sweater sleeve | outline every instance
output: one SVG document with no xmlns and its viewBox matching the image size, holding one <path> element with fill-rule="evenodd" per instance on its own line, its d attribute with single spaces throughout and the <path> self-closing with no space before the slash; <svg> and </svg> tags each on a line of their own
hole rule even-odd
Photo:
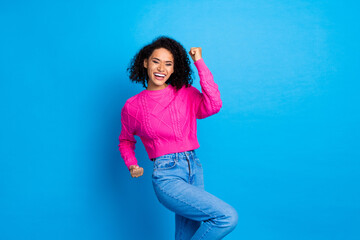
<svg viewBox="0 0 360 240">
<path fill-rule="evenodd" d="M 118 147 L 122 157 L 129 171 L 130 171 L 130 166 L 133 165 L 138 165 L 137 160 L 135 156 L 135 147 L 136 141 L 134 137 L 134 133 L 132 124 L 134 124 L 134 121 L 131 121 L 131 114 L 129 114 L 128 104 L 126 102 L 123 108 L 122 107 L 121 116 L 121 132 L 119 138 L 119 143 Z"/>
<path fill-rule="evenodd" d="M 197 90 L 195 95 L 196 109 L 196 118 L 201 119 L 208 117 L 215 114 L 220 111 L 222 105 L 222 101 L 220 97 L 220 93 L 218 87 L 218 85 L 214 82 L 212 74 L 205 64 L 202 58 L 194 62 L 194 63 L 198 71 L 202 93 Z"/>
</svg>

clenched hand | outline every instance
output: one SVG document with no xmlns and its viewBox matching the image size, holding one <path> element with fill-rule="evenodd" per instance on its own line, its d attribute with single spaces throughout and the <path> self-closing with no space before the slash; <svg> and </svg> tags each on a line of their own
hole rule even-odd
<svg viewBox="0 0 360 240">
<path fill-rule="evenodd" d="M 144 171 L 143 168 L 136 165 L 131 165 L 130 168 L 130 172 L 132 177 L 137 177 L 135 178 L 142 176 Z"/>
<path fill-rule="evenodd" d="M 202 49 L 199 47 L 192 47 L 189 52 L 190 55 L 194 62 L 195 62 L 200 59 L 202 58 Z"/>
</svg>

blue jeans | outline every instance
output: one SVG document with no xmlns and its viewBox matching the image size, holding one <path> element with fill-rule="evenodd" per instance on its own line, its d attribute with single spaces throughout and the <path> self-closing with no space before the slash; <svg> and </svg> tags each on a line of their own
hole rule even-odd
<svg viewBox="0 0 360 240">
<path fill-rule="evenodd" d="M 237 226 L 238 216 L 236 210 L 231 206 L 213 195 L 204 190 L 203 171 L 199 158 L 196 155 L 195 150 L 181 152 L 163 155 L 154 159 L 154 166 L 152 176 L 152 181 L 156 196 L 161 204 L 175 213 L 175 240 L 190 240 L 221 239 L 232 231 Z"/>
</svg>

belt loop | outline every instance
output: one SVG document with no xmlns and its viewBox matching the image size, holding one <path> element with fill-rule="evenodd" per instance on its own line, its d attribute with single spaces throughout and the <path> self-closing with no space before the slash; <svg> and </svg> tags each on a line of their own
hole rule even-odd
<svg viewBox="0 0 360 240">
<path fill-rule="evenodd" d="M 178 160 L 178 152 L 176 152 L 175 155 L 175 159 Z"/>
</svg>

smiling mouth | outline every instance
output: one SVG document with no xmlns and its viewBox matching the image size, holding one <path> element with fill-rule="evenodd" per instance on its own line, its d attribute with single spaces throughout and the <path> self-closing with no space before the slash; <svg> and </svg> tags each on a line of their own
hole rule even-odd
<svg viewBox="0 0 360 240">
<path fill-rule="evenodd" d="M 154 73 L 155 78 L 158 80 L 163 80 L 165 76 L 164 74 Z"/>
</svg>

